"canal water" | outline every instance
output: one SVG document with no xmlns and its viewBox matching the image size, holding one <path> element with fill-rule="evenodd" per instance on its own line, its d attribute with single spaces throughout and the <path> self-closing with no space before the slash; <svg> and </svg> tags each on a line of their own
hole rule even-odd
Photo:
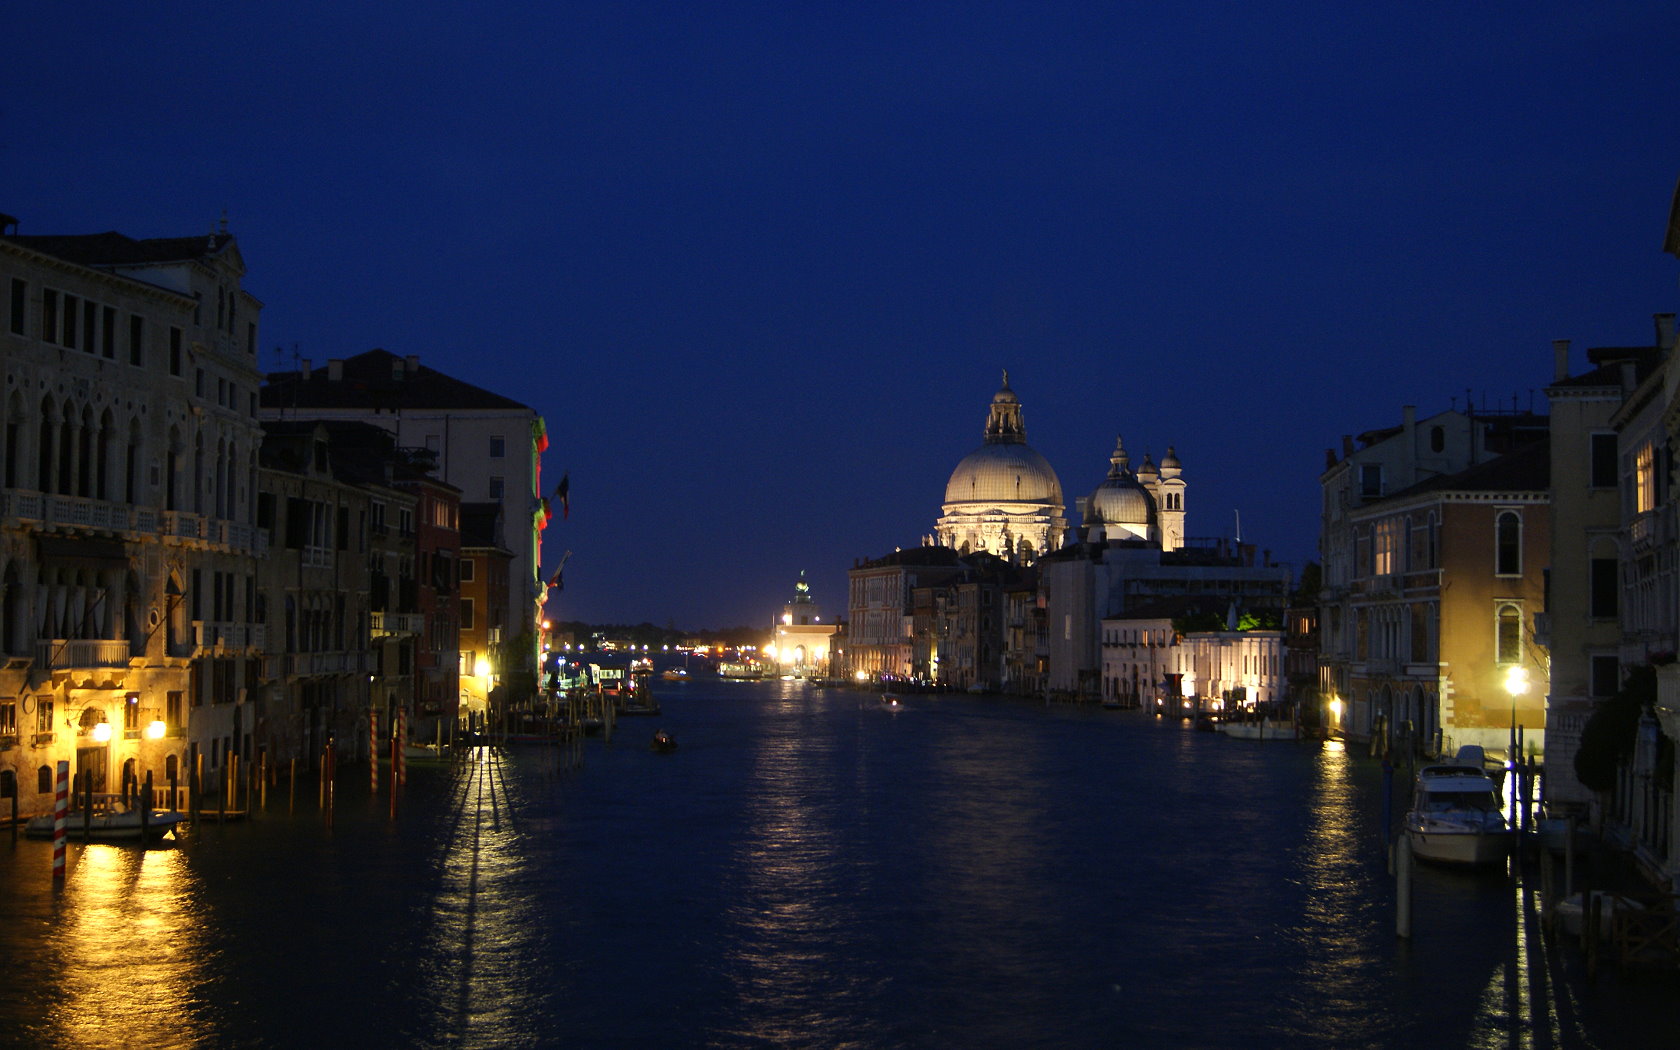
<svg viewBox="0 0 1680 1050">
<path fill-rule="evenodd" d="M 588 740 L 581 769 L 564 769 L 552 751 L 479 752 L 472 761 L 414 767 L 394 821 L 385 795 L 369 797 L 366 768 L 343 768 L 330 827 L 305 781 L 292 805 L 283 779 L 256 820 L 197 828 L 171 849 L 72 846 L 66 885 L 52 889 L 49 843 L 0 840 L 0 1044 L 57 1047 L 962 1047 L 1311 1048 L 1674 1047 L 1673 979 L 1606 971 L 1587 984 L 1577 950 L 1540 936 L 1531 892 L 1504 874 L 1419 870 L 1412 940 L 1398 941 L 1382 839 L 1383 774 L 1375 762 L 1333 744 L 1235 741 L 1143 715 L 962 696 L 910 696 L 892 713 L 871 694 L 788 683 L 693 682 L 666 686 L 661 718 L 622 720 L 612 741 Z M 658 726 L 677 736 L 677 752 L 657 755 L 647 744 Z"/>
</svg>

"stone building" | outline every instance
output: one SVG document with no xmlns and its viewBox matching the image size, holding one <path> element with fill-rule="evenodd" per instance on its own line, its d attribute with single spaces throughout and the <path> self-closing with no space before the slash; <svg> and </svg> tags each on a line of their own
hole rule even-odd
<svg viewBox="0 0 1680 1050">
<path fill-rule="evenodd" d="M 1549 654 L 1547 798 L 1561 804 L 1585 805 L 1591 798 L 1575 776 L 1574 761 L 1582 732 L 1595 704 L 1617 693 L 1625 671 L 1622 661 L 1623 483 L 1637 466 L 1624 458 L 1615 423 L 1629 397 L 1659 370 L 1665 349 L 1660 328 L 1657 342 L 1652 346 L 1593 348 L 1586 353 L 1590 368 L 1571 376 L 1568 341 L 1554 343 L 1554 378 L 1546 390 L 1550 411 L 1550 447 L 1553 466 L 1551 570 L 1545 620 L 1539 635 Z M 1638 558 L 1652 553 L 1646 535 L 1638 541 Z M 1655 461 L 1638 465 L 1650 483 Z M 1632 536 L 1624 543 L 1633 554 Z"/>
<path fill-rule="evenodd" d="M 537 630 L 544 596 L 541 537 L 549 516 L 545 507 L 540 457 L 548 442 L 543 419 L 529 406 L 421 365 L 418 356 L 399 357 L 384 350 L 372 350 L 316 369 L 306 360 L 297 371 L 271 373 L 261 391 L 261 412 L 265 419 L 352 419 L 373 423 L 393 433 L 398 447 L 424 449 L 434 453 L 439 480 L 457 487 L 462 501 L 495 503 L 500 508 L 501 534 L 492 538 L 497 546 L 512 553 L 506 594 L 487 595 L 505 627 L 509 643 L 523 637 L 529 644 L 512 657 L 520 666 L 491 668 L 496 675 L 535 671 Z"/>
<path fill-rule="evenodd" d="M 182 776 L 200 750 L 217 763 L 230 749 L 250 754 L 252 723 L 242 715 L 255 684 L 264 639 L 253 623 L 257 568 L 267 544 L 253 522 L 258 443 L 256 342 L 261 303 L 242 288 L 246 270 L 235 239 L 223 229 L 196 236 L 137 240 L 116 232 L 61 236 L 20 235 L 16 219 L 0 215 L 0 356 L 7 383 L 0 405 L 0 650 L 0 793 L 16 792 L 24 812 L 49 808 L 53 767 L 59 760 L 92 777 L 96 791 L 119 791 L 124 778 Z"/>
<path fill-rule="evenodd" d="M 1356 739 L 1367 739 L 1382 710 L 1381 684 L 1375 701 L 1367 685 L 1370 637 L 1367 633 L 1362 656 L 1356 605 L 1363 603 L 1373 576 L 1387 579 L 1393 572 L 1375 573 L 1368 506 L 1429 479 L 1449 476 L 1488 462 L 1513 449 L 1545 439 L 1548 419 L 1530 413 L 1449 411 L 1419 420 L 1413 406 L 1403 407 L 1401 424 L 1343 438 L 1341 452 L 1327 451 L 1326 468 L 1320 477 L 1322 496 L 1319 547 L 1322 573 L 1319 600 L 1319 691 L 1336 720 L 1336 729 Z M 1428 703 L 1415 692 L 1401 691 L 1388 713 L 1390 726 L 1407 703 Z M 1388 551 L 1411 551 L 1391 544 L 1412 542 L 1409 530 L 1404 537 L 1385 532 L 1379 540 Z M 1430 738 L 1436 722 L 1425 728 L 1421 718 L 1411 719 L 1420 741 Z M 1432 533 L 1426 519 L 1412 522 L 1425 541 Z M 1411 628 L 1411 611 L 1404 615 L 1406 630 L 1422 637 L 1428 632 Z M 1439 567 L 1416 570 L 1439 575 Z M 1525 618 L 1539 610 L 1525 605 Z M 1365 630 L 1371 629 L 1368 609 Z"/>
<path fill-rule="evenodd" d="M 278 764 L 294 759 L 313 766 L 329 745 L 350 761 L 368 755 L 372 701 L 371 591 L 373 555 L 370 508 L 374 498 L 363 473 L 335 454 L 332 428 L 324 422 L 269 422 L 261 452 L 257 522 L 270 537 L 270 553 L 260 566 L 256 620 L 264 625 L 267 641 L 263 690 L 256 696 L 255 719 L 259 743 Z"/>
</svg>

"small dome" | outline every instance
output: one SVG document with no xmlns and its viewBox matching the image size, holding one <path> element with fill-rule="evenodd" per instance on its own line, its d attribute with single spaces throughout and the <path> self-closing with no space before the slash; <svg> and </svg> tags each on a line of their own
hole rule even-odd
<svg viewBox="0 0 1680 1050">
<path fill-rule="evenodd" d="M 1106 479 L 1093 493 L 1088 502 L 1090 522 L 1101 522 L 1114 525 L 1146 528 L 1154 521 L 1155 513 L 1154 501 L 1149 492 L 1129 469 L 1129 457 L 1124 448 L 1122 439 L 1117 438 L 1115 449 L 1110 458 L 1111 468 Z"/>
<path fill-rule="evenodd" d="M 1164 470 L 1180 470 L 1182 465 L 1176 456 L 1174 448 L 1169 446 L 1166 454 L 1161 462 L 1161 468 Z"/>
</svg>

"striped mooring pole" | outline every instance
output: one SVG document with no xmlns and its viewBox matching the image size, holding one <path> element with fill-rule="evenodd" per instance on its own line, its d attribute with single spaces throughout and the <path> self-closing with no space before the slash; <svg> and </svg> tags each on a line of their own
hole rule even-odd
<svg viewBox="0 0 1680 1050">
<path fill-rule="evenodd" d="M 404 752 L 407 738 L 407 724 L 406 709 L 398 707 L 396 713 L 396 737 L 397 745 L 395 751 L 396 758 L 393 782 L 394 788 L 406 786 L 406 757 Z"/>
<path fill-rule="evenodd" d="M 369 717 L 369 732 L 370 787 L 373 795 L 377 795 L 379 784 L 379 759 L 378 714 L 377 709 L 370 708 Z"/>
<path fill-rule="evenodd" d="M 52 872 L 54 883 L 62 883 L 65 877 L 66 848 L 68 824 L 69 778 L 69 764 L 67 760 L 59 760 L 56 767 L 53 837 Z"/>
</svg>

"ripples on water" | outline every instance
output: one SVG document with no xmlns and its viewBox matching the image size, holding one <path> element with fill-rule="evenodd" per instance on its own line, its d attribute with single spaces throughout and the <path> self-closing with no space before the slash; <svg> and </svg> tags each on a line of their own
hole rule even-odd
<svg viewBox="0 0 1680 1050">
<path fill-rule="evenodd" d="M 1589 1037 L 1603 1009 L 1571 997 L 1561 972 L 1507 950 L 1526 929 L 1509 879 L 1420 871 L 1413 944 L 1398 944 L 1380 840 L 1381 777 L 1370 761 L 1333 746 L 1233 741 L 1137 715 L 952 697 L 911 698 L 899 714 L 879 710 L 870 695 L 783 683 L 725 686 L 686 683 L 662 699 L 680 751 L 656 756 L 645 745 L 654 725 L 626 720 L 611 745 L 589 741 L 584 769 L 563 773 L 552 755 L 528 752 L 412 771 L 398 820 L 352 771 L 330 830 L 316 812 L 311 784 L 290 816 L 283 797 L 255 824 L 203 827 L 174 849 L 72 848 L 71 876 L 61 892 L 50 889 L 47 843 L 0 849 L 8 896 L 0 947 L 20 981 L 0 985 L 0 1018 L 30 1046 L 353 1047 L 1428 1047 L 1640 1045 Z"/>
</svg>

